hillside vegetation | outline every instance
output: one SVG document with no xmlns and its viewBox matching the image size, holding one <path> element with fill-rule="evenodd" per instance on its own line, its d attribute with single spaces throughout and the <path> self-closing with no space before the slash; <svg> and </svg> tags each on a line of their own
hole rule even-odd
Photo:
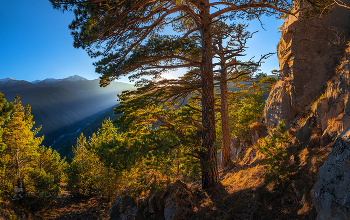
<svg viewBox="0 0 350 220">
<path fill-rule="evenodd" d="M 88 138 L 81 133 L 73 147 L 73 156 L 69 164 L 59 157 L 59 153 L 41 145 L 42 138 L 35 142 L 29 142 L 23 150 L 17 152 L 15 143 L 6 141 L 2 152 L 3 158 L 13 158 L 18 153 L 20 157 L 26 158 L 14 177 L 9 167 L 9 160 L 3 160 L 2 180 L 11 183 L 2 188 L 3 201 L 1 205 L 9 210 L 1 215 L 9 219 L 11 215 L 18 215 L 17 211 L 10 211 L 12 206 L 15 210 L 22 210 L 27 218 L 48 218 L 49 214 L 44 214 L 43 210 L 52 209 L 52 216 L 58 217 L 73 211 L 68 207 L 80 201 L 89 201 L 85 198 L 100 198 L 108 203 L 114 200 L 121 193 L 136 198 L 146 198 L 154 193 L 164 190 L 166 186 L 178 179 L 190 184 L 200 179 L 200 160 L 192 155 L 198 148 L 198 139 L 194 137 L 198 131 L 190 125 L 184 130 L 184 123 L 188 123 L 188 117 L 195 118 L 199 115 L 186 106 L 175 108 L 168 105 L 166 108 L 145 107 L 129 106 L 127 102 L 123 101 L 116 109 L 120 112 L 123 107 L 124 114 L 116 120 L 118 128 L 113 125 L 111 120 L 105 120 L 97 132 L 90 134 Z M 229 92 L 230 112 L 231 125 L 238 129 L 232 129 L 232 134 L 244 142 L 249 141 L 255 125 L 262 115 L 266 95 L 275 79 L 263 76 L 250 84 L 241 84 L 239 91 Z M 4 114 L 2 129 L 6 131 L 16 116 L 18 109 L 11 106 L 20 106 L 19 97 L 14 102 L 9 104 L 3 99 L 3 105 L 2 112 L 8 112 Z M 159 116 L 160 114 L 172 119 L 174 125 L 178 124 L 179 128 L 168 130 Z M 222 186 L 231 187 L 230 172 L 224 171 L 228 176 L 221 174 Z M 14 188 L 22 188 L 23 192 L 14 195 Z M 34 150 L 36 157 L 29 156 L 28 152 Z M 35 135 L 37 131 L 32 129 L 27 131 Z M 193 183 L 196 189 L 200 191 L 200 185 Z M 263 173 L 262 167 L 253 169 Z M 8 199 L 12 197 L 17 199 L 8 203 Z M 101 216 L 106 215 L 106 211 L 99 212 Z M 81 207 L 81 212 L 86 212 L 86 208 Z M 206 208 L 215 205 L 210 202 Z M 92 202 L 99 206 L 104 203 Z M 133 111 L 127 111 L 129 107 L 133 107 Z M 197 102 L 190 98 L 188 102 Z M 154 127 L 154 122 L 161 123 Z M 60 207 L 67 207 L 64 212 Z M 56 165 L 52 164 L 51 160 L 55 161 Z M 3 138 L 8 137 L 3 133 Z M 57 213 L 61 209 L 62 214 Z M 21 120 L 26 121 L 24 116 Z"/>
<path fill-rule="evenodd" d="M 75 17 L 70 26 L 76 47 L 85 49 L 92 58 L 101 58 L 95 63 L 96 71 L 101 74 L 100 85 L 107 86 L 120 77 L 128 75 L 135 83 L 136 89 L 123 91 L 118 96 L 119 105 L 114 107 L 115 119 L 105 119 L 97 131 L 86 129 L 81 131 L 72 145 L 72 155 L 67 154 L 69 144 L 60 150 L 70 156 L 69 160 L 61 157 L 57 151 L 43 144 L 44 137 L 39 135 L 40 127 L 35 128 L 30 106 L 23 107 L 18 95 L 11 104 L 0 94 L 0 217 L 7 219 L 148 219 L 171 220 L 187 219 L 200 220 L 238 219 L 247 220 L 282 219 L 347 219 L 350 212 L 349 169 L 350 117 L 350 66 L 349 62 L 350 52 L 350 11 L 336 4 L 313 2 L 303 4 L 281 1 L 220 1 L 213 3 L 209 0 L 195 1 L 108 1 L 100 0 L 89 2 L 62 0 L 50 0 L 54 8 L 64 11 L 74 10 Z M 281 30 L 281 37 L 277 50 L 281 70 L 276 78 L 258 72 L 261 62 L 272 54 L 263 55 L 259 61 L 237 59 L 245 56 L 246 41 L 253 37 L 244 24 L 235 23 L 237 18 L 258 18 L 262 15 L 278 15 L 289 14 Z M 177 79 L 164 79 L 161 75 L 178 68 L 186 68 L 185 74 Z M 177 34 L 164 36 L 163 31 L 169 24 Z"/>
</svg>

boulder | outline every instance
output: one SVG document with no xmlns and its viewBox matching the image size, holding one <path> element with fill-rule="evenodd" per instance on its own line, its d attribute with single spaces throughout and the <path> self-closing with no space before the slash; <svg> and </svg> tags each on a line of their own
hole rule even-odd
<svg viewBox="0 0 350 220">
<path fill-rule="evenodd" d="M 344 130 L 334 143 L 332 149 L 328 158 L 319 170 L 318 179 L 311 192 L 313 199 L 313 203 L 317 212 L 317 220 L 341 220 L 350 219 L 350 147 L 350 126 Z"/>
<path fill-rule="evenodd" d="M 267 129 L 264 123 L 259 122 L 255 122 L 249 125 L 249 133 L 251 137 L 251 143 L 252 145 L 256 144 L 259 138 L 267 136 Z"/>
<path fill-rule="evenodd" d="M 177 179 L 177 181 L 169 185 L 165 191 L 156 193 L 149 196 L 149 198 L 144 199 L 140 199 L 135 202 L 133 198 L 124 195 L 117 198 L 110 209 L 110 220 L 132 220 L 136 219 L 140 220 L 145 219 L 155 219 L 160 220 L 164 219 L 169 220 L 175 220 L 190 219 L 195 215 L 194 208 L 193 196 L 191 192 L 184 183 Z"/>
<path fill-rule="evenodd" d="M 111 220 L 115 220 L 134 219 L 135 217 L 137 212 L 137 208 L 134 206 L 136 205 L 134 199 L 128 196 L 124 195 L 120 196 L 118 196 L 118 197 L 114 202 L 112 206 L 111 206 L 109 210 L 110 214 L 110 218 Z"/>
<path fill-rule="evenodd" d="M 178 186 L 173 192 L 166 200 L 165 204 L 164 213 L 165 220 L 177 220 L 190 219 L 195 214 L 193 210 L 194 206 L 193 205 L 191 192 L 188 190 L 185 184 L 178 184 Z"/>
</svg>

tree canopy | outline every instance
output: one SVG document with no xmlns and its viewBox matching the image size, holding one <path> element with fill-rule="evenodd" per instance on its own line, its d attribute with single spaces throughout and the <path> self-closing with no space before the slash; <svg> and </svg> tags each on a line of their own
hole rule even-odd
<svg viewBox="0 0 350 220">
<path fill-rule="evenodd" d="M 101 80 L 101 85 L 106 86 L 113 80 L 125 74 L 124 67 L 125 61 L 135 49 L 141 46 L 147 39 L 151 39 L 170 25 L 179 37 L 179 42 L 189 37 L 198 37 L 202 54 L 199 65 L 202 114 L 202 141 L 203 149 L 206 149 L 206 155 L 203 159 L 204 163 L 209 164 L 202 172 L 202 188 L 208 188 L 216 185 L 218 181 L 217 159 L 215 130 L 214 81 L 212 56 L 213 52 L 212 37 L 212 25 L 215 21 L 227 18 L 243 17 L 254 18 L 263 14 L 270 15 L 281 13 L 289 13 L 293 2 L 283 0 L 277 1 L 273 0 L 255 1 L 250 0 L 238 1 L 215 1 L 203 0 L 199 1 L 147 0 L 129 1 L 123 0 L 119 1 L 101 0 L 50 0 L 55 8 L 63 10 L 74 10 L 75 18 L 70 26 L 74 39 L 74 46 L 86 49 L 91 57 L 102 57 L 100 61 L 95 63 L 98 72 L 102 73 Z M 179 57 L 169 57 L 169 59 L 190 62 L 180 55 Z M 151 64 L 150 67 L 159 68 Z M 167 68 L 167 66 L 161 66 L 160 68 Z"/>
</svg>

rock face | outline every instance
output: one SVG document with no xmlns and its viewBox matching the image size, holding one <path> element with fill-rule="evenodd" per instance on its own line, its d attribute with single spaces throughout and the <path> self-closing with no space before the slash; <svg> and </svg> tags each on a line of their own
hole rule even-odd
<svg viewBox="0 0 350 220">
<path fill-rule="evenodd" d="M 317 220 L 341 220 L 350 219 L 350 187 L 349 189 L 350 181 L 350 126 L 337 138 L 330 153 L 329 157 L 319 170 L 319 179 L 316 183 L 311 193 L 313 198 L 313 202 L 318 213 Z"/>
<path fill-rule="evenodd" d="M 188 219 L 194 215 L 193 207 L 194 209 L 193 203 L 191 197 L 191 192 L 190 192 L 184 187 L 177 187 L 170 197 L 168 197 L 165 203 L 164 212 L 164 214 L 165 220 L 175 220 Z"/>
<path fill-rule="evenodd" d="M 350 96 L 350 64 L 349 60 L 347 60 L 342 62 L 337 74 L 333 79 L 333 81 L 329 82 L 324 96 L 319 99 L 315 104 L 315 109 L 314 114 L 316 117 L 316 121 L 319 127 L 321 127 L 323 132 L 322 141 L 324 146 L 338 135 L 345 129 L 350 126 L 350 104 L 349 100 Z"/>
<path fill-rule="evenodd" d="M 135 202 L 131 197 L 125 196 L 119 196 L 115 201 L 109 211 L 110 211 L 111 220 L 119 220 L 134 219 L 137 214 L 137 210 L 138 209 L 134 208 Z"/>
<path fill-rule="evenodd" d="M 284 118 L 288 127 L 297 116 L 302 116 L 307 107 L 321 95 L 325 89 L 327 81 L 331 79 L 335 74 L 335 68 L 338 64 L 350 35 L 350 10 L 335 5 L 332 13 L 320 16 L 322 18 L 301 18 L 300 14 L 296 17 L 290 15 L 285 22 L 285 27 L 281 35 L 281 39 L 277 47 L 279 65 L 281 70 L 279 79 L 272 90 L 266 103 L 264 112 L 265 124 L 269 127 L 275 127 Z M 343 1 L 349 6 L 350 0 Z"/>
<path fill-rule="evenodd" d="M 114 203 L 110 209 L 110 220 L 132 220 L 136 219 L 143 220 L 141 219 L 173 220 L 177 220 L 190 219 L 195 215 L 194 208 L 194 200 L 191 191 L 188 190 L 186 185 L 179 180 L 174 183 L 168 186 L 166 191 L 161 193 L 157 193 L 152 195 L 147 199 L 140 199 L 136 202 L 130 197 L 124 196 L 120 196 L 116 199 Z"/>
<path fill-rule="evenodd" d="M 328 82 L 324 93 L 315 101 L 309 106 L 309 115 L 305 118 L 305 122 L 299 126 L 299 129 L 296 136 L 300 143 L 307 140 L 315 129 L 321 130 L 322 134 L 321 141 L 321 145 L 325 146 L 330 143 L 346 128 L 350 126 L 350 104 L 349 100 L 350 96 L 350 64 L 349 60 L 345 60 L 347 56 L 345 56 L 341 64 L 337 69 L 336 75 Z"/>
</svg>

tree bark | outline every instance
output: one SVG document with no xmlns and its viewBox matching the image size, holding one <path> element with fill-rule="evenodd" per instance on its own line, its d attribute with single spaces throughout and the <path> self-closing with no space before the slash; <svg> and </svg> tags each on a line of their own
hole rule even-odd
<svg viewBox="0 0 350 220">
<path fill-rule="evenodd" d="M 202 175 L 202 188 L 205 189 L 213 187 L 217 185 L 218 181 L 217 152 L 215 144 L 216 139 L 214 107 L 214 88 L 213 75 L 212 52 L 211 25 L 209 1 L 205 0 L 201 2 L 201 16 L 202 22 L 201 26 L 202 44 L 202 59 L 201 63 L 202 93 L 202 124 L 204 128 L 202 134 L 202 146 L 206 151 L 201 161 Z"/>
<path fill-rule="evenodd" d="M 221 147 L 222 153 L 221 161 L 223 169 L 224 168 L 228 168 L 232 166 L 230 146 L 230 141 L 229 120 L 228 108 L 227 87 L 227 83 L 226 81 L 227 77 L 227 73 L 226 69 L 223 69 L 224 65 L 221 65 L 222 70 L 221 75 L 220 91 L 221 101 L 221 117 L 222 139 L 222 149 Z M 221 59 L 224 63 L 226 61 L 222 59 Z"/>
<path fill-rule="evenodd" d="M 17 188 L 21 188 L 21 181 L 19 169 L 20 169 L 19 158 L 19 153 L 17 149 L 16 152 L 16 170 L 17 184 Z"/>
</svg>

